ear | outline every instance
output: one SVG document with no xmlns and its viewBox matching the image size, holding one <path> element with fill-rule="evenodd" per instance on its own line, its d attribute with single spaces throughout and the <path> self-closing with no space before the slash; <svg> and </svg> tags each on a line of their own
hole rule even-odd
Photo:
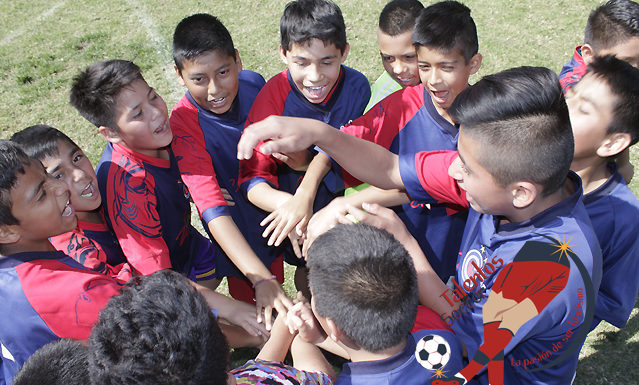
<svg viewBox="0 0 639 385">
<path fill-rule="evenodd" d="M 118 130 L 109 127 L 103 126 L 99 126 L 98 129 L 99 133 L 109 142 L 114 143 L 120 143 L 122 140 Z"/>
<path fill-rule="evenodd" d="M 0 244 L 12 244 L 18 242 L 20 239 L 20 235 L 19 226 L 15 225 L 2 225 L 0 228 Z"/>
<path fill-rule="evenodd" d="M 608 135 L 604 141 L 596 151 L 596 154 L 601 157 L 609 157 L 614 156 L 620 153 L 626 149 L 630 144 L 632 139 L 630 134 L 626 133 L 614 133 Z"/>
<path fill-rule="evenodd" d="M 482 61 L 483 57 L 480 53 L 478 53 L 472 56 L 469 62 L 470 68 L 470 75 L 477 73 L 481 66 Z"/>
<path fill-rule="evenodd" d="M 279 51 L 281 59 L 284 63 L 284 64 L 288 66 L 288 61 L 286 55 L 286 53 L 280 43 L 279 47 Z"/>
<path fill-rule="evenodd" d="M 178 81 L 181 86 L 186 86 L 186 85 L 182 76 L 181 72 L 178 68 L 177 65 L 174 65 L 174 68 L 176 72 Z"/>
<path fill-rule="evenodd" d="M 241 59 L 239 53 L 239 52 L 236 48 L 235 51 L 235 62 L 237 67 L 237 71 L 238 73 L 242 71 L 243 68 Z"/>
<path fill-rule="evenodd" d="M 344 63 L 350 51 L 350 45 L 347 43 L 345 46 L 344 51 L 341 58 L 341 63 Z"/>
<path fill-rule="evenodd" d="M 344 336 L 344 332 L 337 326 L 331 318 L 326 318 L 326 325 L 327 323 L 328 330 L 326 330 L 328 337 L 330 337 L 334 342 L 342 341 Z"/>
<path fill-rule="evenodd" d="M 519 181 L 514 183 L 511 189 L 512 195 L 512 203 L 515 208 L 522 209 L 527 207 L 533 203 L 537 197 L 539 191 L 539 187 L 535 184 L 531 182 L 525 181 Z"/>
<path fill-rule="evenodd" d="M 595 54 L 594 50 L 591 45 L 586 43 L 581 46 L 581 54 L 584 61 L 586 65 L 590 64 L 594 59 L 595 58 Z"/>
</svg>

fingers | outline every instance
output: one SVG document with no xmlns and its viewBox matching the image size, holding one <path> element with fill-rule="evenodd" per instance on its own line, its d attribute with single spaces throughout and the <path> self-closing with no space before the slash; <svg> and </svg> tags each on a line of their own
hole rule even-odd
<svg viewBox="0 0 639 385">
<path fill-rule="evenodd" d="M 264 309 L 265 328 L 269 331 L 272 330 L 272 324 L 273 320 L 272 315 L 273 307 L 269 305 L 265 306 Z"/>
<path fill-rule="evenodd" d="M 296 217 L 292 220 L 290 219 L 286 221 L 283 221 L 284 224 L 278 227 L 277 231 L 278 233 L 273 245 L 278 246 L 288 237 L 290 237 L 290 233 L 292 233 L 298 223 Z M 275 238 L 275 233 L 274 231 L 271 238 Z"/>
<path fill-rule="evenodd" d="M 301 259 L 303 256 L 301 248 L 300 249 L 299 239 L 297 235 L 293 235 L 293 233 L 289 233 L 288 236 L 290 240 L 292 247 L 293 250 L 297 258 Z"/>
</svg>

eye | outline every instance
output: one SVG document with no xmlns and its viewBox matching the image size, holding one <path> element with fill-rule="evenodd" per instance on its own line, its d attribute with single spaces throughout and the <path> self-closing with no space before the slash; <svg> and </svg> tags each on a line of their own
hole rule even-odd
<svg viewBox="0 0 639 385">
<path fill-rule="evenodd" d="M 51 174 L 51 176 L 55 179 L 59 180 L 62 179 L 63 175 L 62 173 L 59 173 L 55 174 Z"/>
<path fill-rule="evenodd" d="M 419 70 L 423 71 L 427 71 L 430 70 L 431 66 L 427 64 L 419 64 L 418 66 Z"/>
<path fill-rule="evenodd" d="M 202 83 L 203 79 L 203 77 L 193 77 L 192 79 L 191 77 L 191 81 L 197 84 Z"/>
<path fill-rule="evenodd" d="M 452 71 L 455 69 L 453 68 L 455 67 L 451 66 L 446 65 L 448 66 L 444 66 L 441 68 L 445 71 Z"/>
<path fill-rule="evenodd" d="M 223 75 L 222 76 L 227 74 L 230 72 L 228 71 L 230 70 L 226 69 L 221 71 L 220 70 L 219 75 Z"/>
<path fill-rule="evenodd" d="M 295 64 L 300 67 L 304 67 L 308 65 L 308 63 L 304 62 L 296 62 Z"/>
<path fill-rule="evenodd" d="M 140 109 L 139 108 L 138 112 L 133 115 L 133 119 L 137 119 L 141 117 L 142 115 L 142 110 Z"/>
<path fill-rule="evenodd" d="M 77 163 L 78 162 L 84 158 L 84 154 L 80 152 L 73 155 L 72 161 L 73 163 Z"/>
<path fill-rule="evenodd" d="M 385 62 L 391 62 L 395 59 L 394 58 L 393 56 L 384 56 L 383 54 L 382 59 Z"/>
</svg>

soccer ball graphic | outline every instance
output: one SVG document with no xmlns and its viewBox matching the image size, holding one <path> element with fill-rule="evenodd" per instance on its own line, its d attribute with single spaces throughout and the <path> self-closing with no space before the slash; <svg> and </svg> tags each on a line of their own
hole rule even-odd
<svg viewBox="0 0 639 385">
<path fill-rule="evenodd" d="M 442 369 L 448 362 L 450 358 L 450 347 L 446 340 L 439 335 L 431 334 L 432 335 L 427 335 L 420 339 L 416 345 L 415 355 L 418 362 L 425 368 L 429 370 L 434 370 L 436 371 Z"/>
</svg>

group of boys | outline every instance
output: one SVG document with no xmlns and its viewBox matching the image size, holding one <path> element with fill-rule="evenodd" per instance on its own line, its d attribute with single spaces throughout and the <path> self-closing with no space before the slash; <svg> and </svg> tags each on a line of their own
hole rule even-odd
<svg viewBox="0 0 639 385">
<path fill-rule="evenodd" d="M 91 374 L 100 383 L 163 383 L 153 376 L 180 383 L 219 383 L 227 379 L 228 346 L 257 346 L 270 334 L 248 383 L 289 375 L 305 377 L 305 383 L 330 383 L 336 377 L 315 345 L 349 359 L 336 383 L 400 383 L 464 384 L 569 383 L 574 379 L 580 349 L 587 334 L 603 320 L 624 328 L 637 297 L 639 267 L 637 237 L 632 233 L 639 209 L 639 202 L 625 183 L 633 176 L 627 149 L 639 139 L 639 69 L 639 4 L 629 0 L 610 0 L 590 13 L 584 41 L 559 76 L 546 68 L 518 67 L 487 76 L 469 87 L 469 77 L 482 66 L 476 27 L 467 7 L 453 0 L 424 6 L 416 0 L 393 0 L 380 12 L 378 40 L 385 72 L 370 90 L 366 77 L 343 64 L 349 52 L 342 13 L 330 0 L 296 0 L 287 5 L 280 22 L 280 55 L 288 68 L 266 82 L 259 74 L 246 70 L 226 28 L 214 16 L 199 13 L 181 20 L 173 35 L 173 53 L 178 80 L 188 90 L 169 115 L 166 104 L 129 60 L 111 60 L 93 64 L 74 79 L 70 102 L 108 142 L 96 173 L 80 148 L 58 129 L 43 125 L 29 127 L 0 144 L 0 287 L 6 308 L 17 316 L 2 318 L 0 383 L 9 383 L 18 369 L 40 346 L 61 338 L 87 340 L 96 321 L 89 350 Z M 173 287 L 186 284 L 167 268 L 186 275 L 188 297 L 204 304 L 201 312 L 182 310 L 177 300 L 154 308 L 159 296 L 138 288 L 146 281 Z M 148 348 L 149 338 L 131 321 L 129 333 L 115 317 L 152 317 L 167 316 L 167 336 Z M 191 334 L 213 338 L 219 368 L 199 367 L 208 353 L 180 360 L 176 354 L 195 347 Z M 296 266 L 295 283 L 304 296 L 292 302 L 282 290 L 283 261 Z M 432 341 L 443 341 L 445 359 L 438 366 L 427 358 Z M 195 231 L 190 222 L 190 199 L 196 204 L 208 238 Z M 281 363 L 288 348 L 304 352 L 292 368 Z M 228 277 L 229 292 L 237 301 L 213 292 L 222 277 Z M 138 307 L 117 302 L 134 292 Z M 186 380 L 186 373 L 198 373 L 209 380 Z M 172 338 L 193 342 L 182 349 Z M 97 314 L 108 303 L 114 314 Z M 177 361 L 165 366 L 167 354 Z"/>
</svg>

